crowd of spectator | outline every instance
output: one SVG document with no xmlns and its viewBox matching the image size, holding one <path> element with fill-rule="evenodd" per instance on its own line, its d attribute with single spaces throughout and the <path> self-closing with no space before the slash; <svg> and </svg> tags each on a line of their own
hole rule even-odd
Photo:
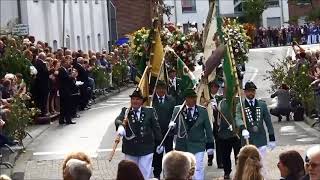
<svg viewBox="0 0 320 180">
<path fill-rule="evenodd" d="M 75 51 L 66 48 L 53 51 L 48 44 L 41 41 L 36 42 L 34 36 L 23 39 L 21 47 L 21 53 L 32 63 L 31 74 L 33 75 L 30 87 L 27 87 L 23 80 L 22 74 L 12 74 L 8 71 L 6 77 L 1 77 L 1 94 L 2 99 L 1 108 L 1 114 L 4 115 L 10 111 L 9 105 L 10 99 L 17 95 L 28 94 L 34 101 L 36 105 L 41 111 L 42 117 L 57 113 L 61 107 L 59 105 L 59 91 L 62 87 L 59 81 L 59 69 L 61 69 L 63 62 L 67 63 L 67 69 L 68 75 L 72 76 L 73 82 L 71 95 L 74 103 L 70 104 L 73 117 L 78 117 L 75 111 L 88 109 L 95 98 L 94 94 L 96 87 L 96 78 L 92 72 L 96 69 L 103 70 L 107 80 L 103 85 L 100 85 L 105 91 L 110 92 L 114 86 L 117 86 L 119 81 L 129 80 L 127 74 L 121 74 L 121 80 L 113 74 L 113 67 L 120 63 L 126 66 L 128 72 L 133 71 L 134 67 L 133 63 L 129 59 L 129 46 L 126 44 L 119 46 L 114 46 L 113 51 L 109 53 L 104 49 L 100 52 L 95 52 L 91 50 L 85 52 L 81 50 Z M 0 58 L 4 56 L 8 44 L 18 44 L 17 40 L 11 37 L 3 36 L 0 41 Z M 112 83 L 115 78 L 117 79 Z M 15 45 L 13 47 L 19 47 Z"/>
<path fill-rule="evenodd" d="M 320 42 L 320 27 L 318 24 L 314 24 L 310 23 L 312 24 L 306 24 L 302 26 L 294 25 L 290 25 L 287 27 L 282 26 L 281 28 L 267 27 L 269 28 L 260 27 L 255 30 L 252 35 L 252 45 L 254 48 L 258 48 L 273 47 L 291 45 L 295 41 L 299 43 L 300 44 L 315 44 Z"/>
<path fill-rule="evenodd" d="M 305 158 L 302 157 L 299 152 L 292 150 L 285 151 L 279 154 L 278 164 L 273 165 L 279 169 L 280 175 L 279 179 L 284 180 L 316 180 L 320 179 L 320 147 L 318 144 L 307 149 L 305 153 Z M 236 166 L 236 170 L 232 179 L 237 180 L 261 180 L 266 179 L 267 175 L 265 171 L 266 169 L 262 164 L 263 159 L 260 155 L 258 149 L 252 145 L 247 145 L 242 147 L 238 156 Z M 168 180 L 191 180 L 195 172 L 195 168 L 196 162 L 195 157 L 193 154 L 180 151 L 171 151 L 164 156 L 163 165 L 163 179 Z M 66 157 L 62 165 L 62 175 L 64 180 L 75 180 L 79 179 L 84 180 L 89 180 L 93 174 L 94 167 L 90 158 L 88 155 L 82 152 L 73 152 Z M 127 160 L 123 160 L 119 162 L 116 180 L 145 180 L 138 166 L 134 162 Z"/>
</svg>

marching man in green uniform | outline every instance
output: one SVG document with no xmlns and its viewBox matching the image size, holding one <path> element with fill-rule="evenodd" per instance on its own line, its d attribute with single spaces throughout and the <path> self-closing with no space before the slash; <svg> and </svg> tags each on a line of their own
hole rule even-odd
<svg viewBox="0 0 320 180">
<path fill-rule="evenodd" d="M 175 149 L 180 151 L 189 152 L 195 155 L 196 161 L 195 175 L 194 175 L 193 179 L 199 180 L 203 180 L 205 175 L 204 172 L 204 155 L 206 150 L 208 154 L 213 154 L 214 150 L 214 146 L 213 139 L 212 130 L 207 110 L 203 107 L 196 104 L 197 96 L 196 92 L 192 89 L 186 89 L 184 95 L 186 99 L 184 107 L 178 106 L 175 107 L 171 121 L 168 128 L 175 127 L 175 131 L 177 135 L 176 144 Z M 179 115 L 176 123 L 175 124 L 174 119 L 179 112 L 180 108 L 183 108 Z"/>
<path fill-rule="evenodd" d="M 244 139 L 248 139 L 250 144 L 257 146 L 258 149 L 262 158 L 266 156 L 267 149 L 268 146 L 272 151 L 276 147 L 274 131 L 267 105 L 264 101 L 255 99 L 256 91 L 257 87 L 253 82 L 249 81 L 245 84 L 244 92 L 246 97 L 243 103 L 244 112 L 245 116 L 245 120 L 247 128 L 246 129 L 242 117 L 242 112 L 240 103 L 237 105 L 236 114 L 236 124 L 242 131 L 242 135 Z M 267 137 L 266 130 L 265 132 L 264 124 L 266 125 L 268 131 L 269 143 Z"/>
<path fill-rule="evenodd" d="M 217 167 L 219 168 L 223 168 L 222 157 L 222 153 L 223 149 L 221 149 L 221 141 L 217 134 L 218 134 L 218 128 L 219 130 L 218 121 L 218 115 L 219 113 L 217 109 L 219 103 L 222 99 L 223 98 L 222 96 L 217 94 L 220 87 L 220 85 L 218 81 L 213 81 L 209 83 L 210 93 L 210 103 L 207 105 L 211 105 L 213 110 L 213 114 L 212 115 L 214 119 L 213 124 L 213 135 L 215 140 L 216 154 L 216 159 Z M 213 154 L 208 154 L 208 166 L 212 166 L 213 156 Z"/>
<path fill-rule="evenodd" d="M 224 87 L 224 97 L 218 104 L 218 109 L 219 111 L 218 116 L 216 122 L 218 129 L 216 134 L 217 138 L 215 139 L 219 139 L 221 148 L 222 149 L 221 154 L 224 172 L 224 179 L 230 179 L 230 174 L 232 170 L 231 158 L 230 158 L 232 150 L 233 150 L 234 154 L 235 162 L 237 161 L 237 157 L 241 147 L 241 142 L 239 137 L 236 133 L 234 117 L 234 111 L 230 111 L 227 104 L 226 98 L 226 87 Z M 237 97 L 235 100 L 236 101 Z"/>
<path fill-rule="evenodd" d="M 172 96 L 168 95 L 167 94 L 167 86 L 165 82 L 163 81 L 158 81 L 157 85 L 156 86 L 156 92 L 154 97 L 153 98 L 153 106 L 157 113 L 158 119 L 160 126 L 163 137 L 166 134 L 170 120 L 172 116 L 173 110 L 176 104 L 175 100 Z M 160 153 L 155 147 L 155 152 L 153 158 L 153 166 L 154 168 L 153 173 L 155 178 L 160 179 L 160 175 L 162 171 L 162 163 L 163 153 L 161 149 L 160 148 Z M 165 152 L 167 153 L 173 150 L 173 132 L 166 137 L 166 138 L 163 144 Z"/>
<path fill-rule="evenodd" d="M 133 161 L 137 164 L 145 179 L 150 179 L 152 172 L 152 167 L 153 153 L 156 145 L 161 141 L 162 137 L 160 128 L 157 117 L 156 112 L 153 108 L 147 107 L 142 107 L 144 100 L 140 89 L 136 89 L 130 96 L 131 100 L 131 106 L 129 109 L 124 107 L 121 112 L 119 116 L 116 118 L 115 123 L 117 130 L 117 134 L 123 137 L 122 151 L 125 155 L 125 159 Z M 161 151 L 162 147 L 157 147 L 158 151 Z"/>
</svg>

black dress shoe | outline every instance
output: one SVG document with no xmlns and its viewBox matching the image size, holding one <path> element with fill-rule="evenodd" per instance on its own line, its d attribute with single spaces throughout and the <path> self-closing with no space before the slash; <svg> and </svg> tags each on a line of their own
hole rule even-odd
<svg viewBox="0 0 320 180">
<path fill-rule="evenodd" d="M 230 175 L 224 175 L 224 180 L 230 180 Z"/>
<path fill-rule="evenodd" d="M 77 114 L 72 117 L 74 118 L 80 118 L 80 115 Z"/>
<path fill-rule="evenodd" d="M 221 164 L 222 165 L 218 165 L 217 168 L 219 169 L 223 169 L 223 165 Z"/>
<path fill-rule="evenodd" d="M 60 126 L 61 124 L 65 124 L 65 122 L 60 120 L 59 121 Z"/>
<path fill-rule="evenodd" d="M 208 166 L 212 166 L 214 164 L 212 162 L 208 162 Z"/>
<path fill-rule="evenodd" d="M 72 124 L 76 124 L 76 122 L 71 121 L 66 123 L 67 125 Z"/>
</svg>

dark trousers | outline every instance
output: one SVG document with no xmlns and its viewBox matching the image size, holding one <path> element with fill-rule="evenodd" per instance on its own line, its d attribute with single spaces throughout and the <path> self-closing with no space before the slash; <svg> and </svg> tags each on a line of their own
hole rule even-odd
<svg viewBox="0 0 320 180">
<path fill-rule="evenodd" d="M 35 101 L 36 105 L 40 110 L 41 111 L 41 115 L 44 116 L 47 112 L 47 103 L 49 92 L 47 91 L 42 91 L 44 92 L 40 92 L 36 97 Z"/>
<path fill-rule="evenodd" d="M 222 150 L 223 152 L 222 144 L 222 140 L 218 138 L 215 139 L 216 156 L 216 162 L 218 167 L 221 167 L 223 165 L 222 160 Z M 208 155 L 208 162 L 212 162 L 214 157 L 213 155 Z"/>
<path fill-rule="evenodd" d="M 281 115 L 283 115 L 287 117 L 287 120 L 289 120 L 289 116 L 291 111 L 290 108 L 281 108 L 278 107 L 270 109 L 270 114 L 271 114 L 278 117 L 280 119 L 281 119 Z"/>
<path fill-rule="evenodd" d="M 238 138 L 234 137 L 235 138 L 224 139 L 226 140 L 221 140 L 221 149 L 223 149 L 222 154 L 222 159 L 223 167 L 225 175 L 229 175 L 231 172 L 232 171 L 231 167 L 231 158 L 230 158 L 232 150 L 233 148 L 235 160 L 236 163 L 238 153 L 239 153 L 241 146 L 241 142 Z"/>
<path fill-rule="evenodd" d="M 154 168 L 153 173 L 155 178 L 160 178 L 160 175 L 162 171 L 162 163 L 163 153 L 159 154 L 156 151 L 157 146 L 156 145 L 153 157 L 153 161 L 152 163 Z M 173 150 L 173 136 L 167 136 L 167 137 L 164 142 L 163 145 L 165 149 L 166 154 L 167 153 Z"/>
<path fill-rule="evenodd" d="M 82 110 L 88 105 L 89 97 L 88 86 L 85 84 L 83 84 L 80 88 L 80 94 L 81 98 L 80 99 L 80 109 Z"/>
<path fill-rule="evenodd" d="M 79 106 L 80 96 L 79 94 L 73 94 L 71 97 L 71 117 L 72 117 L 76 116 L 77 112 Z"/>
<path fill-rule="evenodd" d="M 59 122 L 62 123 L 65 121 L 68 123 L 71 122 L 72 107 L 71 100 L 72 100 L 71 95 L 67 94 L 60 94 L 60 118 Z"/>
</svg>

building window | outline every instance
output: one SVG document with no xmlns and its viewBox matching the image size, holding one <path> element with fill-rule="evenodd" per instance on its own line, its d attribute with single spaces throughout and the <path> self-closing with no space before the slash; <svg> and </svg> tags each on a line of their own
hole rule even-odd
<svg viewBox="0 0 320 180">
<path fill-rule="evenodd" d="M 53 43 L 53 52 L 57 51 L 58 47 L 58 45 L 57 40 L 54 40 Z"/>
<path fill-rule="evenodd" d="M 266 6 L 269 7 L 279 7 L 280 5 L 279 4 L 279 0 L 267 0 L 266 2 Z"/>
<path fill-rule="evenodd" d="M 306 5 L 311 4 L 311 1 L 313 0 L 296 0 L 296 3 L 299 5 Z"/>
<path fill-rule="evenodd" d="M 33 2 L 38 2 L 40 0 L 33 0 Z"/>
<path fill-rule="evenodd" d="M 67 35 L 66 38 L 66 46 L 69 50 L 71 46 L 70 45 L 70 35 Z"/>
<path fill-rule="evenodd" d="M 54 0 L 50 0 L 51 3 L 54 3 Z"/>
<path fill-rule="evenodd" d="M 91 50 L 91 45 L 90 36 L 88 34 L 87 38 L 88 50 Z"/>
<path fill-rule="evenodd" d="M 98 42 L 98 51 L 101 51 L 102 50 L 101 45 L 101 36 L 100 32 L 97 36 Z"/>
<path fill-rule="evenodd" d="M 88 3 L 88 1 L 86 0 L 83 2 Z"/>
<path fill-rule="evenodd" d="M 95 0 L 95 4 L 99 4 L 99 0 Z"/>
<path fill-rule="evenodd" d="M 182 13 L 192 13 L 196 12 L 196 0 L 181 0 L 182 9 Z"/>
<path fill-rule="evenodd" d="M 75 0 L 74 3 L 77 3 L 78 1 L 79 0 Z"/>
<path fill-rule="evenodd" d="M 77 44 L 78 50 L 81 50 L 81 45 L 80 36 L 77 36 Z"/>
</svg>

